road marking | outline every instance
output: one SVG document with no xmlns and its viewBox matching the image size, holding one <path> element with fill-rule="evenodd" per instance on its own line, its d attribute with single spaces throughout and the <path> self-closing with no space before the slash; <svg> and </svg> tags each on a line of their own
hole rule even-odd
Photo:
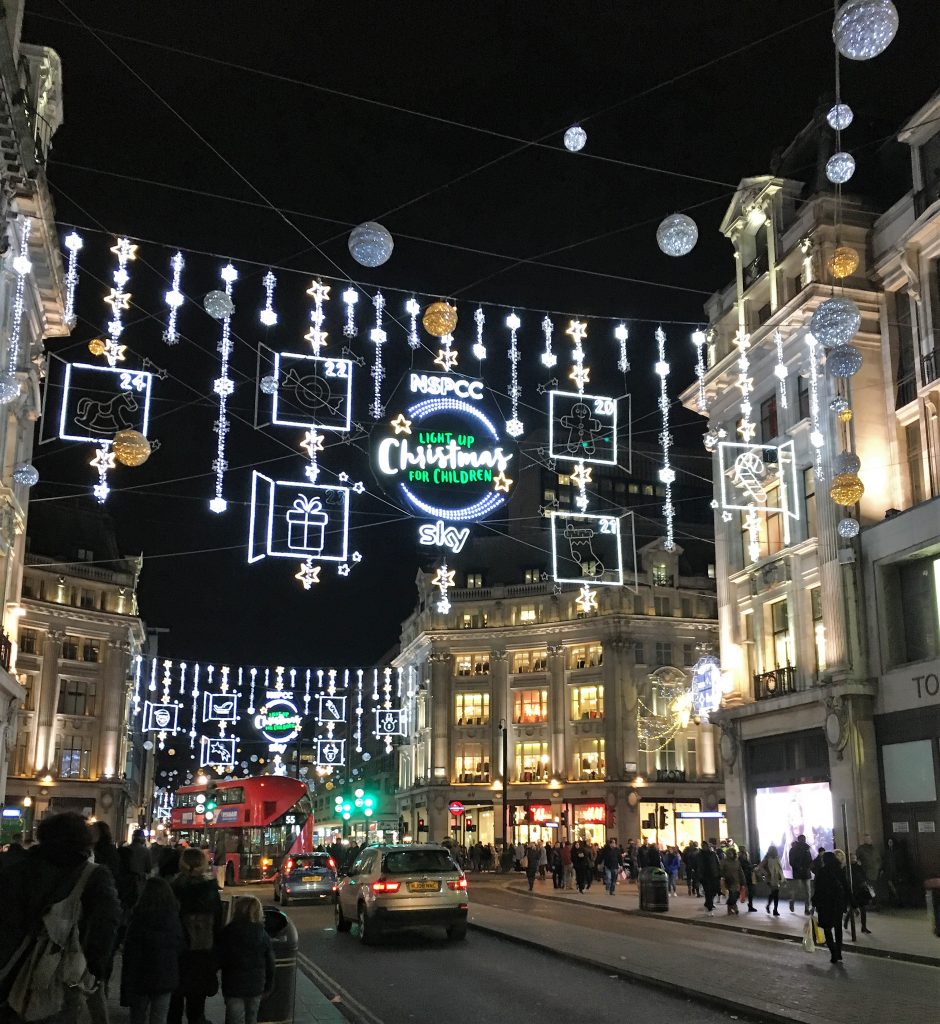
<svg viewBox="0 0 940 1024">
<path fill-rule="evenodd" d="M 357 1024 L 385 1024 L 382 1020 L 373 1013 L 302 953 L 298 952 L 297 960 L 300 967 L 303 972 L 327 998 L 331 999 L 335 996 L 340 996 L 341 1002 L 333 1004 L 343 1015 Z"/>
</svg>

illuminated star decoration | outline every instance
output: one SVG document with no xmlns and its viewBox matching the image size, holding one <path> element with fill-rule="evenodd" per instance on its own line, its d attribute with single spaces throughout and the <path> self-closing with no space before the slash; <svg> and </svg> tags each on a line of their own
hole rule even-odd
<svg viewBox="0 0 940 1024">
<path fill-rule="evenodd" d="M 314 584 L 319 583 L 319 575 L 322 568 L 318 565 L 313 565 L 312 560 L 308 558 L 300 567 L 294 578 L 300 582 L 305 590 L 310 590 Z"/>
<path fill-rule="evenodd" d="M 309 461 L 304 473 L 311 482 L 315 483 L 319 476 L 319 468 L 317 455 L 324 450 L 325 435 L 318 432 L 314 426 L 305 431 L 303 439 L 300 443 L 300 447 L 307 452 Z"/>
<path fill-rule="evenodd" d="M 107 325 L 109 339 L 105 344 L 105 356 L 110 367 L 115 367 L 118 362 L 123 361 L 125 346 L 119 345 L 119 339 L 123 331 L 122 312 L 130 308 L 131 295 L 124 290 L 129 278 L 127 267 L 128 262 L 136 258 L 137 245 L 131 244 L 127 238 L 119 238 L 110 251 L 116 255 L 118 264 L 112 275 L 114 283 L 104 301 L 111 307 L 111 318 Z"/>
<path fill-rule="evenodd" d="M 446 614 L 450 609 L 451 605 L 447 595 L 450 588 L 454 586 L 455 578 L 455 570 L 449 570 L 445 561 L 438 569 L 436 576 L 432 579 L 432 586 L 436 586 L 440 591 L 441 596 L 436 605 L 438 612 Z"/>
<path fill-rule="evenodd" d="M 451 348 L 447 343 L 453 336 L 448 335 L 441 339 L 446 347 L 438 350 L 438 354 L 433 363 L 440 367 L 444 372 L 448 372 L 456 366 L 458 362 L 458 353 Z"/>
<path fill-rule="evenodd" d="M 394 430 L 396 436 L 403 434 L 411 435 L 411 421 L 405 417 L 404 413 L 400 413 L 398 417 L 391 421 L 390 425 Z"/>
<path fill-rule="evenodd" d="M 510 487 L 513 483 L 512 479 L 507 477 L 504 471 L 500 471 L 493 479 L 494 487 L 494 491 L 498 492 L 501 491 L 508 494 Z"/>
<path fill-rule="evenodd" d="M 328 300 L 331 287 L 317 280 L 313 282 L 307 292 L 314 300 L 314 309 L 310 312 L 311 327 L 304 339 L 310 343 L 315 355 L 319 355 L 321 348 L 326 346 L 327 332 L 322 331 L 322 327 L 325 317 L 323 310 L 323 303 Z"/>
<path fill-rule="evenodd" d="M 584 395 L 584 385 L 589 382 L 590 370 L 584 364 L 585 352 L 582 343 L 586 337 L 587 325 L 579 320 L 570 320 L 566 334 L 572 338 L 575 346 L 573 352 L 574 366 L 569 375 L 576 385 L 579 395 Z M 591 480 L 591 471 L 587 469 L 583 458 L 577 460 L 576 468 L 572 476 L 580 489 L 575 503 L 580 511 L 587 511 L 589 501 L 586 491 L 586 484 Z"/>
<path fill-rule="evenodd" d="M 341 563 L 337 568 L 338 575 L 345 577 L 348 577 L 350 573 L 350 566 L 346 563 Z"/>
<path fill-rule="evenodd" d="M 115 468 L 115 454 L 110 450 L 111 440 L 99 441 L 99 447 L 89 464 L 98 471 L 98 482 L 93 488 L 93 494 L 99 504 L 103 504 L 106 500 L 110 490 L 107 480 L 108 471 Z"/>
<path fill-rule="evenodd" d="M 590 614 L 590 612 L 598 610 L 598 605 L 597 592 L 589 587 L 589 585 L 585 584 L 581 588 L 576 602 L 578 609 L 585 615 Z"/>
<path fill-rule="evenodd" d="M 571 474 L 572 481 L 582 490 L 588 484 L 592 482 L 592 468 L 584 465 L 583 461 L 579 463 Z"/>
<path fill-rule="evenodd" d="M 579 393 L 583 393 L 584 387 L 590 380 L 590 368 L 578 365 L 573 368 L 569 374 L 569 378 L 573 381 L 578 389 Z"/>
</svg>

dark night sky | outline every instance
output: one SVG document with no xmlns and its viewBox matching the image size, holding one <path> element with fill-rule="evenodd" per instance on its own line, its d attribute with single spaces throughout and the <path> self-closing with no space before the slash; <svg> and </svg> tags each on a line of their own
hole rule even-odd
<svg viewBox="0 0 940 1024">
<path fill-rule="evenodd" d="M 162 446 L 146 466 L 114 474 L 110 503 L 126 551 L 145 551 L 141 611 L 151 625 L 171 628 L 164 647 L 173 656 L 259 663 L 369 663 L 393 644 L 414 599 L 413 523 L 377 524 L 402 515 L 380 500 L 362 501 L 352 523 L 364 561 L 347 581 L 334 577 L 307 594 L 291 578 L 294 563 L 245 565 L 246 508 L 251 467 L 300 468 L 293 435 L 253 431 L 255 351 L 259 342 L 303 351 L 309 278 L 348 273 L 362 284 L 456 297 L 463 314 L 457 346 L 467 340 L 474 300 L 528 307 L 520 337 L 527 402 L 535 407 L 542 310 L 623 318 L 630 323 L 635 417 L 651 411 L 653 326 L 675 321 L 673 392 L 689 380 L 688 327 L 700 321 L 705 297 L 733 276 L 732 253 L 716 229 L 740 177 L 768 172 L 772 151 L 788 144 L 832 86 L 831 3 L 756 0 L 677 5 L 616 3 L 329 3 L 132 5 L 101 0 L 93 5 L 31 0 L 23 39 L 55 48 L 63 62 L 65 123 L 56 136 L 48 172 L 60 219 L 86 229 L 78 325 L 71 339 L 50 342 L 54 355 L 79 360 L 107 320 L 101 299 L 113 232 L 231 258 L 237 264 L 233 410 L 227 516 L 216 518 L 205 505 L 211 495 L 217 327 L 198 306 L 204 293 L 218 284 L 219 258 L 190 256 L 184 278 L 183 344 L 170 350 L 161 341 L 169 248 L 143 244 L 130 286 L 135 302 L 124 338 L 137 359 L 147 356 L 171 374 L 159 387 L 152 430 Z M 900 2 L 901 30 L 888 52 L 870 63 L 842 63 L 843 95 L 858 119 L 844 139 L 859 160 L 859 181 L 875 180 L 881 144 L 936 88 L 936 41 L 940 36 L 940 12 L 934 2 Z M 83 492 L 93 483 L 88 449 L 52 442 L 36 452 L 39 502 Z M 393 259 L 377 271 L 358 267 L 345 249 L 350 225 L 379 218 L 397 238 Z M 690 210 L 700 226 L 700 242 L 690 258 L 671 260 L 655 247 L 655 225 L 674 209 Z M 617 358 L 609 325 L 598 320 L 589 333 L 588 359 L 603 380 Z M 283 267 L 276 296 L 282 322 L 269 332 L 257 322 L 267 264 Z M 373 482 L 357 448 L 340 444 L 325 453 L 324 465 Z M 487 372 L 503 385 L 507 334 L 493 308 Z M 580 118 L 590 136 L 585 154 L 571 155 L 560 146 L 563 128 Z M 411 359 L 401 330 L 390 325 L 391 380 Z M 474 131 L 341 95 L 349 94 L 486 129 Z M 340 303 L 334 300 L 330 339 L 340 346 Z M 399 316 L 403 297 L 387 291 L 389 312 Z M 547 143 L 526 148 L 501 135 Z M 626 167 L 621 160 L 674 173 Z M 656 427 L 648 415 L 637 431 Z"/>
</svg>

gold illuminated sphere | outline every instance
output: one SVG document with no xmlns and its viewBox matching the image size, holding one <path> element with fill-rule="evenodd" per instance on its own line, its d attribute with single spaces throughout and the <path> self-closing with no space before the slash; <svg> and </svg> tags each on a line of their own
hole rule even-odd
<svg viewBox="0 0 940 1024">
<path fill-rule="evenodd" d="M 841 279 L 849 277 L 859 268 L 859 254 L 854 248 L 847 246 L 840 246 L 835 249 L 829 261 L 829 268 L 834 278 Z"/>
<path fill-rule="evenodd" d="M 123 430 L 116 433 L 113 442 L 113 451 L 117 462 L 130 467 L 140 466 L 149 459 L 151 452 L 151 445 L 145 436 L 136 430 Z"/>
<path fill-rule="evenodd" d="M 430 304 L 423 314 L 422 323 L 426 331 L 433 336 L 442 337 L 452 334 L 457 324 L 457 309 L 445 301 L 441 301 Z"/>
<path fill-rule="evenodd" d="M 101 338 L 95 338 L 88 342 L 88 351 L 94 356 L 100 356 L 104 354 L 106 350 L 106 344 Z"/>
<path fill-rule="evenodd" d="M 842 423 L 847 423 L 851 421 L 853 417 L 853 412 L 851 408 L 846 408 L 838 411 L 837 416 L 838 421 Z"/>
<path fill-rule="evenodd" d="M 839 474 L 834 478 L 830 491 L 830 497 L 837 504 L 841 506 L 851 506 L 857 503 L 864 493 L 864 486 L 857 474 Z"/>
</svg>

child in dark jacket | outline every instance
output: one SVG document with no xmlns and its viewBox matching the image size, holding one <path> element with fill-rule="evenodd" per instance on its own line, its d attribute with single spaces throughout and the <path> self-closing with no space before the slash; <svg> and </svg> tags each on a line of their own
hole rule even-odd
<svg viewBox="0 0 940 1024">
<path fill-rule="evenodd" d="M 123 946 L 121 981 L 121 1005 L 130 1007 L 130 1024 L 165 1024 L 171 996 L 179 983 L 178 958 L 184 947 L 184 939 L 177 902 L 169 884 L 164 878 L 152 877 L 146 880 L 139 900 L 131 913 Z"/>
<path fill-rule="evenodd" d="M 222 930 L 218 943 L 222 990 L 226 1009 L 225 1024 L 256 1024 L 261 997 L 272 992 L 274 977 L 274 957 L 272 943 L 264 928 L 262 904 L 256 897 L 242 897 L 235 902 L 231 923 Z"/>
</svg>

